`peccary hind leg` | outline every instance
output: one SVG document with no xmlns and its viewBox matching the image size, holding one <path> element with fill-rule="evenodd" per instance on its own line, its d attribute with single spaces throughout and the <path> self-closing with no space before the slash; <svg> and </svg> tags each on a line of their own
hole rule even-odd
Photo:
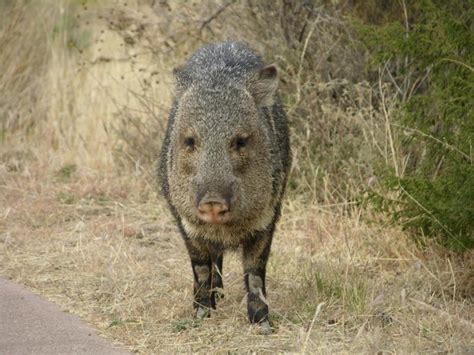
<svg viewBox="0 0 474 355">
<path fill-rule="evenodd" d="M 251 323 L 258 323 L 262 325 L 262 330 L 266 333 L 270 333 L 271 329 L 268 319 L 268 306 L 265 298 L 266 296 L 265 281 L 266 266 L 270 250 L 273 231 L 271 227 L 271 229 L 263 232 L 259 232 L 252 238 L 243 244 L 243 260 L 245 283 L 248 296 L 248 316 Z"/>
<path fill-rule="evenodd" d="M 212 274 L 212 291 L 214 299 L 219 299 L 224 297 L 224 295 L 221 291 L 223 288 L 222 274 L 223 266 L 223 251 L 219 251 L 212 254 L 212 267 L 213 265 Z"/>
</svg>

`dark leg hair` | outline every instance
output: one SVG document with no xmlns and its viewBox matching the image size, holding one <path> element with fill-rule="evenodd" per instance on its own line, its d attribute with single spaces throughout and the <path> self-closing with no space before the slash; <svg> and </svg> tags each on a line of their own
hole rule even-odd
<svg viewBox="0 0 474 355">
<path fill-rule="evenodd" d="M 243 260 L 245 285 L 248 296 L 248 315 L 250 322 L 255 323 L 263 322 L 268 320 L 268 306 L 265 299 L 266 293 L 265 282 L 266 266 L 269 255 L 274 228 L 273 225 L 265 231 L 257 233 L 243 244 Z"/>
<path fill-rule="evenodd" d="M 197 316 L 201 318 L 205 316 L 210 316 L 210 309 L 215 307 L 214 297 L 211 291 L 212 285 L 212 260 L 208 248 L 198 243 L 195 243 L 186 237 L 185 242 L 191 261 L 194 278 L 194 301 L 193 306 L 197 311 Z"/>
<path fill-rule="evenodd" d="M 212 267 L 213 265 L 212 274 L 212 288 L 213 298 L 222 298 L 224 297 L 223 293 L 216 289 L 223 289 L 222 271 L 223 269 L 223 251 L 218 251 L 213 253 L 212 258 Z"/>
</svg>

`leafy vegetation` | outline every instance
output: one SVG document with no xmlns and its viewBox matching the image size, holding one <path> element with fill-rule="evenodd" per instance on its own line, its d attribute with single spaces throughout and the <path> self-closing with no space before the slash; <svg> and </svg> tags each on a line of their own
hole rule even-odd
<svg viewBox="0 0 474 355">
<path fill-rule="evenodd" d="M 389 74 L 394 84 L 400 92 L 403 106 L 391 125 L 398 134 L 397 138 L 400 145 L 400 165 L 384 172 L 382 182 L 388 190 L 396 193 L 397 198 L 392 200 L 393 194 L 375 194 L 374 199 L 384 210 L 389 211 L 394 219 L 422 235 L 437 237 L 446 245 L 454 249 L 464 249 L 474 246 L 474 174 L 473 149 L 474 127 L 474 8 L 471 0 L 459 0 L 447 2 L 438 0 L 424 0 L 408 6 L 408 13 L 414 14 L 410 22 L 403 23 L 395 22 L 383 25 L 364 25 L 359 29 L 374 59 L 379 63 L 391 68 Z"/>
</svg>

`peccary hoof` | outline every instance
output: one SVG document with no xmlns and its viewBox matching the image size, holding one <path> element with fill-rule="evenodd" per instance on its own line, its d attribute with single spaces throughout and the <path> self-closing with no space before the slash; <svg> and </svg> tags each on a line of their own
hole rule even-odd
<svg viewBox="0 0 474 355">
<path fill-rule="evenodd" d="M 196 314 L 196 318 L 199 319 L 209 318 L 210 316 L 210 309 L 208 308 L 203 307 L 199 306 L 197 309 Z"/>
</svg>

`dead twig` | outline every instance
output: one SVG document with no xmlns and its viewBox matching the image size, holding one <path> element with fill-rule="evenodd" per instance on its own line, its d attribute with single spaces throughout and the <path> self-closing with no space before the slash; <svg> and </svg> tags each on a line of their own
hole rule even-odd
<svg viewBox="0 0 474 355">
<path fill-rule="evenodd" d="M 204 21 L 203 22 L 200 27 L 199 32 L 200 33 L 214 20 L 231 5 L 234 1 L 230 1 L 222 6 L 214 13 Z"/>
<path fill-rule="evenodd" d="M 320 302 L 317 307 L 311 322 L 307 332 L 306 335 L 306 336 L 301 353 L 304 354 L 306 353 L 306 349 L 308 344 L 309 338 L 315 322 L 322 308 L 326 303 L 327 302 Z"/>
</svg>

